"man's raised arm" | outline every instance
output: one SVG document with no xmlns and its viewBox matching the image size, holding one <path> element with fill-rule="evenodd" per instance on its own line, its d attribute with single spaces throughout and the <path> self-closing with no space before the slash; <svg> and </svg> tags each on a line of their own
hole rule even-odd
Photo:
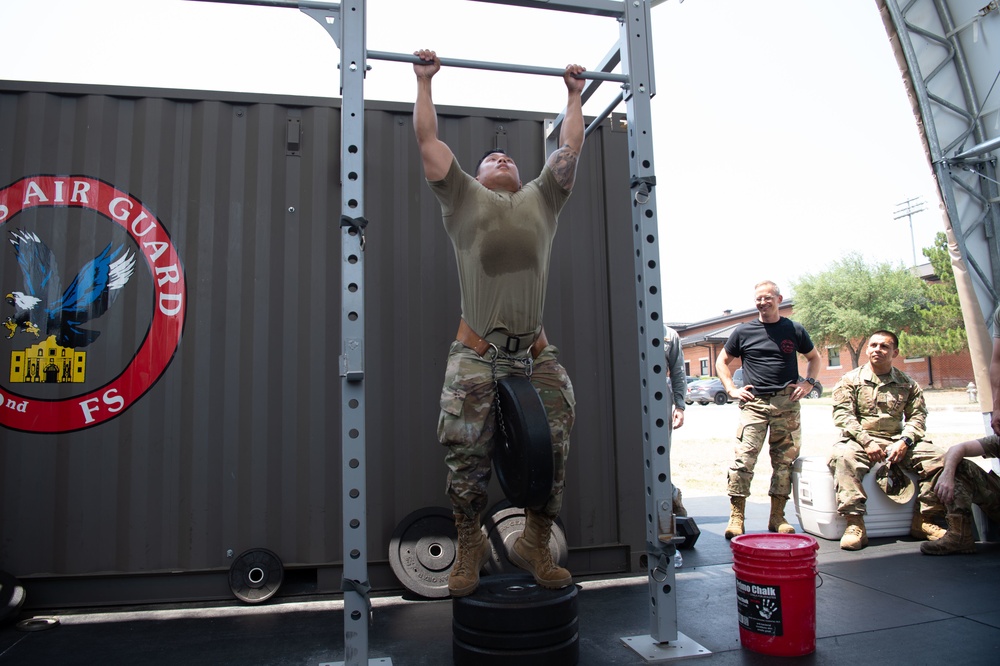
<svg viewBox="0 0 1000 666">
<path fill-rule="evenodd" d="M 413 53 L 427 64 L 414 64 L 413 68 L 417 81 L 417 96 L 414 107 L 413 124 L 426 178 L 431 181 L 437 181 L 445 178 L 453 161 L 453 154 L 450 148 L 438 138 L 438 125 L 436 111 L 432 97 L 432 77 L 439 71 L 441 64 L 434 51 L 423 49 Z"/>
<path fill-rule="evenodd" d="M 582 100 L 581 96 L 585 83 L 584 79 L 574 77 L 586 70 L 581 66 L 572 64 L 567 66 L 563 77 L 568 91 L 566 110 L 560 129 L 560 146 L 548 157 L 547 164 L 554 173 L 557 181 L 565 190 L 572 190 L 574 184 L 578 160 L 584 142 L 585 132 L 582 110 Z"/>
</svg>

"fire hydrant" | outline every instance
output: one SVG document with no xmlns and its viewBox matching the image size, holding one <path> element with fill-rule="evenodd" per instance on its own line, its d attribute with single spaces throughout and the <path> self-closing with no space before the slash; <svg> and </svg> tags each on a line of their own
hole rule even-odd
<svg viewBox="0 0 1000 666">
<path fill-rule="evenodd" d="M 974 403 L 977 402 L 977 389 L 974 383 L 970 382 L 967 386 L 966 390 L 968 394 L 970 403 Z"/>
</svg>

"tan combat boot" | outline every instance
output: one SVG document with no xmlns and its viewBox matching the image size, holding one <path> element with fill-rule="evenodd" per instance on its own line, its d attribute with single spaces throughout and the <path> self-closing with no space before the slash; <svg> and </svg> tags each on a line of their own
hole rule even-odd
<svg viewBox="0 0 1000 666">
<path fill-rule="evenodd" d="M 448 587 L 450 594 L 454 597 L 467 596 L 477 589 L 479 581 L 479 572 L 489 559 L 490 555 L 489 543 L 482 532 L 478 517 L 471 518 L 463 514 L 455 513 L 455 520 L 458 536 L 458 542 L 455 562 L 449 575 Z"/>
<path fill-rule="evenodd" d="M 525 526 L 521 535 L 514 543 L 508 555 L 511 561 L 519 567 L 533 574 L 536 582 L 543 587 L 551 589 L 560 589 L 572 584 L 572 577 L 569 571 L 554 563 L 549 545 L 553 519 L 529 509 L 526 512 Z"/>
<path fill-rule="evenodd" d="M 946 555 L 960 553 L 976 553 L 975 542 L 972 535 L 972 515 L 953 513 L 947 515 L 948 529 L 943 537 L 937 540 L 925 542 L 920 545 L 921 553 L 929 555 Z"/>
<path fill-rule="evenodd" d="M 730 496 L 731 506 L 731 516 L 725 532 L 725 538 L 728 539 L 744 534 L 745 510 L 746 497 Z"/>
<path fill-rule="evenodd" d="M 857 514 L 844 514 L 847 521 L 847 526 L 840 542 L 841 549 L 855 551 L 862 549 L 868 544 L 868 540 L 863 515 Z"/>
<path fill-rule="evenodd" d="M 687 517 L 688 513 L 682 502 L 682 493 L 680 488 L 674 486 L 672 501 L 672 511 L 675 516 Z"/>
<path fill-rule="evenodd" d="M 930 541 L 934 541 L 942 538 L 947 531 L 936 524 L 926 519 L 918 510 L 914 515 L 911 522 L 910 536 L 916 539 L 925 539 Z"/>
<path fill-rule="evenodd" d="M 794 527 L 785 520 L 784 513 L 786 503 L 788 498 L 780 496 L 771 496 L 771 511 L 768 526 L 769 532 L 776 532 L 784 534 L 791 534 L 795 533 Z"/>
</svg>

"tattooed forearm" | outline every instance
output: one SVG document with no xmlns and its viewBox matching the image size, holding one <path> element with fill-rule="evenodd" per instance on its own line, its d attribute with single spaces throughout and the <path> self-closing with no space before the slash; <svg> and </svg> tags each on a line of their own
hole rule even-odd
<svg viewBox="0 0 1000 666">
<path fill-rule="evenodd" d="M 549 158 L 548 165 L 553 172 L 557 181 L 564 189 L 571 190 L 575 181 L 575 176 L 579 154 L 566 144 L 555 151 Z"/>
</svg>

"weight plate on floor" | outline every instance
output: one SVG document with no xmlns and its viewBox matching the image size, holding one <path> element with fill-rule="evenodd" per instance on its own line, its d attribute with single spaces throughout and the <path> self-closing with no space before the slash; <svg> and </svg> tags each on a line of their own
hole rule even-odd
<svg viewBox="0 0 1000 666">
<path fill-rule="evenodd" d="M 409 590 L 426 598 L 444 598 L 449 596 L 448 578 L 456 557 L 457 545 L 457 533 L 452 509 L 440 507 L 426 507 L 412 512 L 397 525 L 390 539 L 389 550 L 390 565 L 398 580 Z"/>
<path fill-rule="evenodd" d="M 550 497 L 554 476 L 554 467 L 551 437 L 547 416 L 540 396 L 528 378 L 523 376 L 510 376 L 497 381 L 497 388 L 503 423 L 497 425 L 493 457 L 494 466 L 500 486 L 511 503 L 516 506 L 534 508 L 543 507 Z"/>
<path fill-rule="evenodd" d="M 574 635 L 572 638 L 562 643 L 531 650 L 508 650 L 484 648 L 469 645 L 457 640 L 453 640 L 453 662 L 455 666 L 510 666 L 514 663 L 518 666 L 577 666 L 579 659 L 579 644 L 578 635 Z"/>
<path fill-rule="evenodd" d="M 16 616 L 24 602 L 25 598 L 25 590 L 19 583 L 16 577 L 4 571 L 0 571 L 0 624 L 12 619 Z"/>
<path fill-rule="evenodd" d="M 236 558 L 230 568 L 229 575 L 229 581 L 232 592 L 236 597 L 245 602 L 254 604 L 263 602 L 272 597 L 279 589 L 283 579 L 283 566 L 277 555 L 269 550 L 261 548 L 247 550 Z"/>
<path fill-rule="evenodd" d="M 484 526 L 491 549 L 490 557 L 484 568 L 488 574 L 523 573 L 523 571 L 509 560 L 508 555 L 513 544 L 523 531 L 526 518 L 525 509 L 512 506 L 507 502 L 502 502 L 494 506 L 490 514 L 484 521 Z M 553 524 L 549 544 L 550 551 L 554 562 L 564 567 L 568 564 L 569 555 L 567 542 L 562 522 L 557 518 Z"/>
<path fill-rule="evenodd" d="M 471 646 L 494 649 L 513 650 L 537 649 L 562 643 L 570 639 L 578 633 L 578 619 L 574 618 L 572 621 L 562 626 L 540 631 L 516 632 L 516 633 L 492 631 L 468 628 L 453 620 L 453 635 L 454 639 Z"/>
<path fill-rule="evenodd" d="M 453 620 L 467 628 L 504 633 L 542 631 L 566 625 L 577 617 L 577 587 L 572 585 L 554 591 L 536 584 L 531 575 L 523 573 L 482 577 L 478 589 L 468 596 L 452 598 Z"/>
</svg>

